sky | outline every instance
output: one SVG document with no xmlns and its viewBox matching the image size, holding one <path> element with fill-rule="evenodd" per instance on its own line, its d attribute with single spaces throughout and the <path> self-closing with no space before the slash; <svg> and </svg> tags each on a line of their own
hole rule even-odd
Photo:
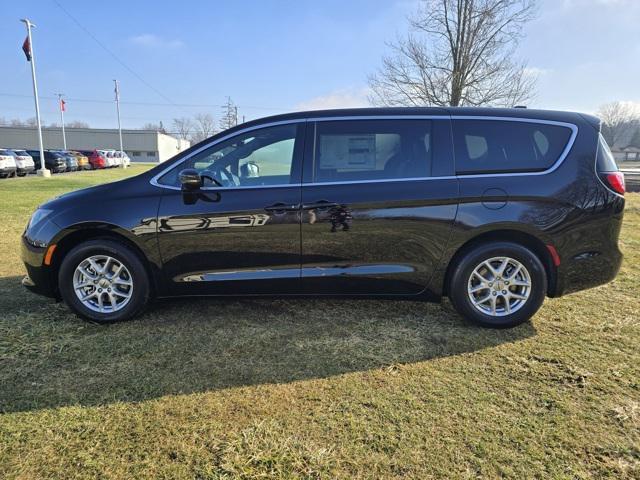
<svg viewBox="0 0 640 480">
<path fill-rule="evenodd" d="M 60 123 L 55 93 L 64 93 L 67 101 L 66 121 L 84 121 L 95 127 L 117 127 L 112 80 L 117 78 L 121 86 L 121 112 L 123 129 L 161 121 L 169 131 L 172 118 L 211 112 L 219 120 L 227 95 L 238 105 L 240 117 L 251 119 L 294 110 L 367 106 L 367 76 L 375 72 L 388 48 L 386 44 L 407 31 L 407 16 L 416 10 L 421 0 L 260 0 L 162 2 L 147 0 L 126 1 L 46 0 L 0 1 L 0 58 L 3 64 L 0 85 L 0 117 L 6 119 L 34 117 L 30 66 L 20 48 L 27 31 L 19 19 L 27 17 L 38 26 L 32 32 L 43 123 Z M 528 24 L 515 60 L 523 60 L 538 77 L 537 96 L 529 107 L 595 112 L 600 104 L 615 101 L 640 102 L 640 0 L 539 0 L 538 18 Z"/>
</svg>

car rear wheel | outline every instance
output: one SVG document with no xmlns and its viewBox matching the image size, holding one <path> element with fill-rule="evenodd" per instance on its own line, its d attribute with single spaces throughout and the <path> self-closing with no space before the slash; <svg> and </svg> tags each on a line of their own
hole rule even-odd
<svg viewBox="0 0 640 480">
<path fill-rule="evenodd" d="M 84 318 L 101 323 L 107 323 L 131 318 L 141 312 L 149 299 L 150 292 L 149 279 L 143 264 L 137 254 L 126 245 L 107 239 L 99 239 L 86 242 L 75 247 L 65 256 L 59 271 L 58 279 L 60 293 L 65 302 L 75 313 Z"/>
<path fill-rule="evenodd" d="M 462 316 L 482 326 L 498 328 L 512 327 L 527 321 L 538 311 L 544 300 L 547 289 L 547 280 L 544 268 L 539 258 L 527 248 L 511 242 L 495 242 L 478 246 L 464 254 L 452 271 L 449 295 L 453 305 Z"/>
</svg>

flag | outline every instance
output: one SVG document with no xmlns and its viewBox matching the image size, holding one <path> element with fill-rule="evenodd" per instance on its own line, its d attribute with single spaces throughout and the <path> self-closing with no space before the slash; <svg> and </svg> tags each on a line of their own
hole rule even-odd
<svg viewBox="0 0 640 480">
<path fill-rule="evenodd" d="M 28 61 L 31 61 L 32 56 L 31 51 L 31 47 L 28 35 L 24 41 L 22 47 L 22 49 Z"/>
<path fill-rule="evenodd" d="M 66 110 L 66 102 L 62 99 L 60 99 L 60 110 L 63 112 L 67 111 Z"/>
<path fill-rule="evenodd" d="M 115 83 L 114 94 L 115 92 L 115 101 L 119 101 L 119 88 L 118 83 L 117 81 L 113 82 Z"/>
</svg>

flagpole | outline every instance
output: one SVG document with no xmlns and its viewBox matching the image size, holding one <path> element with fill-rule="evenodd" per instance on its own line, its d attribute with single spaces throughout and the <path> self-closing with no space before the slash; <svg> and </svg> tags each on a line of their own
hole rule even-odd
<svg viewBox="0 0 640 480">
<path fill-rule="evenodd" d="M 120 115 L 119 98 L 119 84 L 118 80 L 114 79 L 115 89 L 115 95 L 117 114 L 118 125 L 119 139 L 120 151 L 124 153 L 123 146 Z M 126 168 L 126 164 L 125 164 L 124 159 L 121 164 L 121 168 Z"/>
<path fill-rule="evenodd" d="M 62 98 L 63 94 L 62 93 L 58 93 L 57 95 L 59 99 L 59 105 L 61 120 L 62 129 L 63 145 L 63 149 L 67 151 L 66 135 L 65 131 L 64 112 L 63 102 Z"/>
<path fill-rule="evenodd" d="M 36 76 L 35 65 L 35 58 L 33 48 L 31 28 L 36 26 L 31 23 L 29 19 L 25 18 L 20 20 L 26 25 L 29 44 L 30 62 L 31 66 L 33 90 L 34 96 L 36 115 L 38 135 L 41 167 L 37 172 L 37 175 L 44 177 L 50 177 L 51 173 L 50 170 L 46 169 L 44 158 L 44 153 L 42 135 L 42 131 L 38 96 Z"/>
</svg>

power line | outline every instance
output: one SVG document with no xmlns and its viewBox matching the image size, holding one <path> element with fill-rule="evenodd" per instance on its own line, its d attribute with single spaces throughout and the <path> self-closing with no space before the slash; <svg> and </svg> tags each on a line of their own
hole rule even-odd
<svg viewBox="0 0 640 480">
<path fill-rule="evenodd" d="M 206 104 L 170 103 L 141 102 L 129 101 L 120 101 L 121 104 L 144 106 L 171 106 L 178 107 L 201 108 L 221 108 L 225 106 L 221 104 Z M 294 110 L 290 107 L 274 107 L 247 105 L 237 105 L 239 109 L 252 110 L 287 111 Z M 113 100 L 66 97 L 69 102 L 110 104 L 113 103 Z M 32 98 L 28 95 L 11 93 L 0 93 L 0 96 L 6 97 L 23 98 Z M 55 99 L 55 97 L 41 96 L 39 98 L 48 99 Z"/>
<path fill-rule="evenodd" d="M 141 82 L 170 104 L 176 106 L 171 100 L 143 78 L 123 61 L 110 49 L 104 44 L 88 29 L 65 8 L 60 3 L 58 0 L 52 0 L 68 17 L 103 49 L 113 57 L 117 62 L 134 76 Z"/>
</svg>

